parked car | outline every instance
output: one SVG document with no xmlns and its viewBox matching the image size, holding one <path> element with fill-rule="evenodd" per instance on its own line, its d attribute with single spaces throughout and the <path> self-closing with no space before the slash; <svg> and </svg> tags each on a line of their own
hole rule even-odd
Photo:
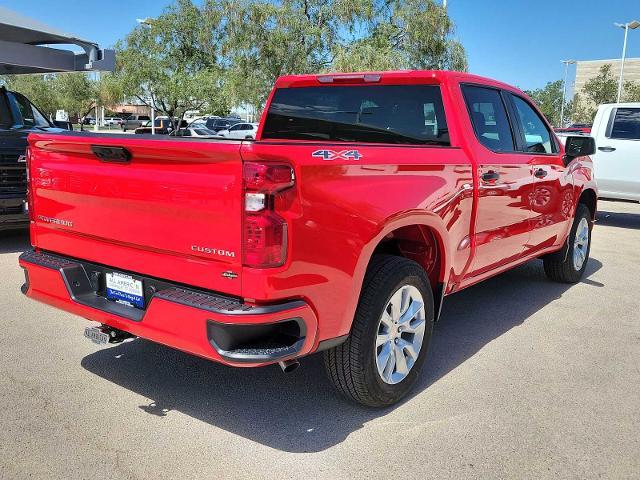
<svg viewBox="0 0 640 480">
<path fill-rule="evenodd" d="M 203 117 L 194 121 L 191 125 L 199 126 L 203 126 L 208 129 L 217 132 L 228 129 L 232 126 L 242 121 L 238 118 L 232 117 L 213 117 Z"/>
<path fill-rule="evenodd" d="M 214 131 L 206 129 L 204 126 L 200 128 L 191 126 L 192 127 L 183 128 L 171 132 L 169 136 L 180 137 L 186 137 L 209 138 L 215 138 L 219 136 Z"/>
<path fill-rule="evenodd" d="M 601 104 L 596 114 L 591 134 L 595 139 L 597 151 L 593 159 L 601 197 L 621 200 L 640 201 L 640 103 Z"/>
<path fill-rule="evenodd" d="M 140 127 L 146 122 L 150 121 L 150 117 L 147 115 L 132 115 L 123 119 L 120 125 L 123 131 L 131 130 L 135 130 L 136 128 Z"/>
<path fill-rule="evenodd" d="M 554 131 L 558 134 L 560 133 L 572 135 L 578 135 L 582 134 L 585 135 L 589 135 L 591 131 L 592 125 L 583 123 L 575 123 L 566 127 L 562 127 L 554 128 Z"/>
<path fill-rule="evenodd" d="M 55 132 L 62 131 L 53 124 L 24 96 L 16 92 L 8 91 L 5 87 L 0 87 L 0 230 L 16 229 L 29 227 L 29 220 L 27 198 L 27 182 L 26 159 L 27 136 L 34 131 L 48 131 Z"/>
<path fill-rule="evenodd" d="M 83 125 L 95 125 L 96 123 L 96 122 L 95 118 L 88 116 L 84 117 L 83 117 L 80 122 Z"/>
<path fill-rule="evenodd" d="M 547 122 L 524 92 L 500 82 L 460 72 L 407 71 L 378 73 L 288 76 L 278 80 L 267 104 L 265 119 L 256 142 L 232 141 L 217 142 L 176 139 L 146 139 L 118 136 L 35 133 L 30 136 L 34 247 L 18 260 L 26 272 L 25 295 L 102 324 L 87 327 L 85 335 L 98 343 L 115 343 L 135 335 L 228 365 L 247 367 L 278 363 L 286 373 L 297 367 L 300 358 L 323 350 L 329 377 L 339 392 L 359 403 L 378 407 L 392 404 L 407 394 L 422 371 L 433 329 L 445 297 L 534 258 L 543 258 L 546 275 L 554 281 L 578 283 L 587 267 L 597 196 L 590 158 L 595 148 L 592 137 L 570 136 L 564 149 Z"/>
<path fill-rule="evenodd" d="M 258 128 L 258 124 L 254 123 L 238 123 L 226 129 L 218 131 L 218 135 L 225 138 L 240 139 L 255 139 Z"/>
<path fill-rule="evenodd" d="M 158 117 L 154 120 L 155 126 L 155 134 L 163 135 L 167 135 L 172 132 L 174 127 L 180 120 L 175 118 L 173 124 L 170 119 L 171 118 L 164 116 L 166 117 Z M 133 132 L 136 134 L 149 134 L 153 133 L 151 126 L 151 119 L 139 127 Z M 187 122 L 183 120 L 182 123 L 182 127 L 186 126 Z"/>
<path fill-rule="evenodd" d="M 104 125 L 109 127 L 114 126 L 118 126 L 122 124 L 123 119 L 118 117 L 105 117 L 104 121 Z"/>
</svg>

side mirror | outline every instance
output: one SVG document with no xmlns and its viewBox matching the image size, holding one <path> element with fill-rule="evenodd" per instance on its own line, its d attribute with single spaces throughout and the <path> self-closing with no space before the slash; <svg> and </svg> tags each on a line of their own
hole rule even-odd
<svg viewBox="0 0 640 480">
<path fill-rule="evenodd" d="M 596 147 L 594 138 L 590 136 L 569 136 L 566 138 L 565 149 L 565 154 L 563 159 L 565 166 L 569 164 L 575 158 L 594 154 L 596 150 Z"/>
</svg>

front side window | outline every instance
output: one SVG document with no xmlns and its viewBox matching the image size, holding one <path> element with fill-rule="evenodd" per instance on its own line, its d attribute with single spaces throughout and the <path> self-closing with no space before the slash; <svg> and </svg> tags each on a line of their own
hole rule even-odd
<svg viewBox="0 0 640 480">
<path fill-rule="evenodd" d="M 469 112 L 476 136 L 480 142 L 486 147 L 495 152 L 509 152 L 514 151 L 514 146 L 513 137 L 505 106 L 499 91 L 492 88 L 481 87 L 477 86 L 465 85 L 463 88 L 463 93 Z"/>
<path fill-rule="evenodd" d="M 275 92 L 267 114 L 262 139 L 327 140 L 333 141 L 424 145 L 449 145 L 449 135 L 439 86 L 429 85 L 359 85 L 280 88 Z"/>
<path fill-rule="evenodd" d="M 620 139 L 627 139 L 640 140 L 640 108 L 617 108 L 615 111 L 615 117 L 614 117 L 609 138 Z"/>
<path fill-rule="evenodd" d="M 512 96 L 517 115 L 517 121 L 522 131 L 522 141 L 527 153 L 545 153 L 549 154 L 557 151 L 549 130 L 539 114 L 523 99 L 517 96 L 513 95 Z"/>
</svg>

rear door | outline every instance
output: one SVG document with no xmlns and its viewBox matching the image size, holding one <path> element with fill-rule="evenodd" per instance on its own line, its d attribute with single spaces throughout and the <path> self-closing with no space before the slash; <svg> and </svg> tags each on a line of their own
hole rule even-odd
<svg viewBox="0 0 640 480">
<path fill-rule="evenodd" d="M 634 200 L 640 200 L 640 107 L 620 106 L 611 108 L 609 114 L 604 116 L 597 127 L 597 153 L 594 159 L 594 168 L 601 196 Z"/>
<path fill-rule="evenodd" d="M 507 111 L 506 97 L 499 89 L 477 85 L 462 85 L 465 100 L 478 143 L 475 148 L 475 154 L 479 177 L 477 212 L 475 223 L 475 255 L 471 270 L 471 276 L 477 276 L 515 261 L 521 257 L 529 240 L 531 212 L 529 197 L 533 180 L 528 158 L 517 151 L 515 136 Z"/>
</svg>

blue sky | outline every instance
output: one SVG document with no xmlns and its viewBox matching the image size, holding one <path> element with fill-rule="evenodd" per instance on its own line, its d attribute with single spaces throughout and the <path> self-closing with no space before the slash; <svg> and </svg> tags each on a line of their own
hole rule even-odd
<svg viewBox="0 0 640 480">
<path fill-rule="evenodd" d="M 457 26 L 456 33 L 467 50 L 471 72 L 498 79 L 525 89 L 541 87 L 547 82 L 562 78 L 561 59 L 573 58 L 578 60 L 620 58 L 624 31 L 613 26 L 613 22 L 627 22 L 640 17 L 640 0 L 592 0 L 570 1 L 535 0 L 448 0 L 450 14 Z M 0 5 L 41 21 L 66 32 L 110 46 L 135 26 L 136 18 L 158 15 L 170 0 L 104 0 L 100 1 L 80 0 L 0 0 Z M 627 57 L 640 57 L 640 29 L 629 33 Z"/>
</svg>

